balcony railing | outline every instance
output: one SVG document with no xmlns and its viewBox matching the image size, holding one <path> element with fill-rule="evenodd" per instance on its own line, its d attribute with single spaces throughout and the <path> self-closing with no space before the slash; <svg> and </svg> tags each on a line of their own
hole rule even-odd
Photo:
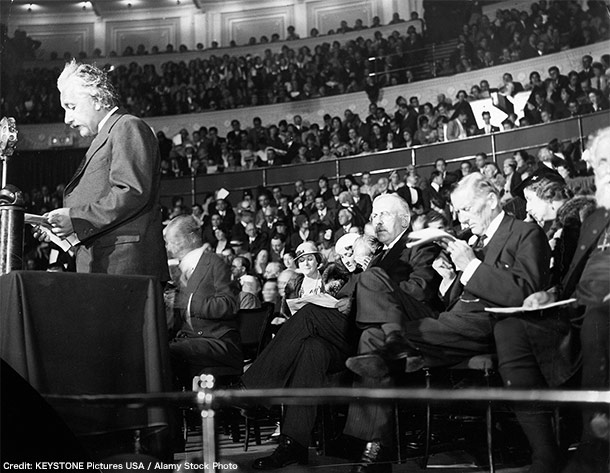
<svg viewBox="0 0 610 473">
<path fill-rule="evenodd" d="M 562 142 L 578 140 L 582 140 L 599 129 L 610 125 L 610 113 L 606 111 L 557 121 L 550 123 L 486 135 L 474 136 L 466 139 L 387 151 L 298 165 L 259 168 L 235 172 L 200 175 L 193 179 L 188 176 L 161 180 L 161 200 L 163 204 L 169 206 L 173 197 L 179 196 L 184 197 L 186 201 L 201 202 L 206 195 L 220 188 L 224 188 L 231 191 L 230 201 L 239 198 L 242 190 L 254 188 L 259 185 L 268 186 L 290 186 L 298 179 L 308 182 L 316 182 L 320 176 L 324 175 L 330 179 L 338 179 L 348 174 L 357 176 L 367 170 L 374 175 L 405 167 L 412 164 L 419 168 L 431 167 L 437 158 L 443 158 L 450 164 L 473 158 L 478 152 L 486 152 L 492 161 L 499 162 L 512 155 L 514 151 L 522 149 L 531 150 L 544 145 L 556 137 Z"/>
</svg>

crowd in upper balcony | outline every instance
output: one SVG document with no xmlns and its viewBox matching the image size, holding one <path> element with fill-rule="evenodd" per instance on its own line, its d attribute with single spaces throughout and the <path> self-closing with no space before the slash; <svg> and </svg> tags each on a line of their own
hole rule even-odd
<svg viewBox="0 0 610 473">
<path fill-rule="evenodd" d="M 527 84 L 515 81 L 510 73 L 505 73 L 498 84 L 494 84 L 493 104 L 506 112 L 506 118 L 499 127 L 491 125 L 491 111 L 485 110 L 479 120 L 475 116 L 469 101 L 491 97 L 489 83 L 485 79 L 472 86 L 469 94 L 464 90 L 459 90 L 454 101 L 440 93 L 433 102 L 420 103 L 417 97 L 397 97 L 394 112 L 372 103 L 363 115 L 346 108 L 343 117 L 326 114 L 321 124 L 307 122 L 299 115 L 295 115 L 290 122 L 284 119 L 276 124 L 263 124 L 261 117 L 255 117 L 251 125 L 243 124 L 236 118 L 231 121 L 231 130 L 225 137 L 219 136 L 217 127 L 202 127 L 190 133 L 184 128 L 172 140 L 161 131 L 157 133 L 162 154 L 162 172 L 165 177 L 178 177 L 186 175 L 234 171 L 287 164 L 301 164 L 458 139 L 542 123 L 608 109 L 608 69 L 610 65 L 610 55 L 604 55 L 600 62 L 585 54 L 579 71 L 571 71 L 567 76 L 560 74 L 556 65 L 549 68 L 547 76 L 543 81 L 539 72 L 533 71 Z M 514 108 L 511 97 L 520 91 L 530 92 L 522 114 Z"/>
<path fill-rule="evenodd" d="M 188 62 L 167 60 L 158 70 L 143 58 L 139 62 L 118 66 L 112 70 L 111 77 L 128 111 L 141 117 L 192 113 L 294 101 L 353 92 L 365 91 L 372 102 L 378 101 L 380 88 L 440 76 L 516 61 L 591 43 L 608 37 L 608 20 L 603 9 L 603 2 L 590 1 L 585 12 L 578 2 L 541 1 L 532 3 L 530 12 L 500 9 L 493 20 L 474 9 L 457 37 L 456 50 L 449 56 L 425 67 L 428 56 L 426 46 L 430 42 L 411 25 L 404 34 L 398 29 L 386 37 L 378 30 L 372 39 L 359 38 L 341 43 L 339 38 L 318 43 L 312 49 L 308 46 L 292 48 L 289 41 L 298 37 L 291 25 L 288 29 L 287 40 L 277 52 L 268 49 L 261 55 L 232 56 L 230 49 L 222 50 L 206 59 L 194 59 Z M 14 82 L 16 94 L 3 96 L 2 113 L 17 117 L 20 123 L 39 123 L 62 121 L 62 113 L 55 86 L 56 70 L 42 67 L 20 71 Z M 343 21 L 335 33 L 366 28 L 360 20 L 352 26 Z M 147 54 L 145 47 L 141 45 L 134 50 L 131 46 L 122 53 L 126 56 L 136 55 L 141 57 Z M 427 21 L 427 34 L 436 38 L 437 22 Z M 396 13 L 391 24 L 400 24 L 402 20 Z M 381 26 L 377 16 L 370 28 Z M 175 52 L 173 45 L 167 45 L 166 52 Z M 273 35 L 269 42 L 279 41 L 279 35 Z M 186 52 L 188 47 L 181 45 L 178 52 Z M 314 28 L 310 34 L 317 37 L 318 33 Z M 264 43 L 268 40 L 264 35 L 259 42 Z M 94 56 L 99 57 L 102 51 L 96 50 Z"/>
</svg>

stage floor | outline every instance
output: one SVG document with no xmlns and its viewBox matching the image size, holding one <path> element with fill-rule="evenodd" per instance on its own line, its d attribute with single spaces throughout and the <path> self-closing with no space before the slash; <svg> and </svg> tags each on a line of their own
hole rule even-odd
<svg viewBox="0 0 610 473">
<path fill-rule="evenodd" d="M 262 445 L 255 445 L 252 440 L 247 452 L 243 452 L 243 442 L 237 443 L 233 442 L 229 435 L 218 434 L 219 450 L 218 462 L 222 465 L 218 471 L 231 471 L 248 472 L 261 471 L 252 469 L 251 465 L 254 459 L 271 454 L 278 444 L 269 439 L 274 430 L 272 426 L 262 428 L 261 433 Z M 463 451 L 456 450 L 433 454 L 430 458 L 427 470 L 420 468 L 417 457 L 400 464 L 393 463 L 393 473 L 415 473 L 433 470 L 440 473 L 477 471 L 482 472 L 489 471 L 488 466 L 476 468 L 474 457 Z M 345 459 L 319 455 L 316 454 L 316 449 L 311 447 L 309 457 L 309 465 L 303 466 L 295 464 L 275 471 L 290 473 L 313 471 L 324 473 L 346 473 L 350 471 L 350 464 Z M 185 452 L 176 454 L 175 461 L 190 461 L 195 462 L 197 458 L 201 458 L 201 434 L 199 429 L 189 431 Z M 496 465 L 496 471 L 500 473 L 526 473 L 530 466 L 514 467 L 502 467 L 502 465 Z"/>
</svg>

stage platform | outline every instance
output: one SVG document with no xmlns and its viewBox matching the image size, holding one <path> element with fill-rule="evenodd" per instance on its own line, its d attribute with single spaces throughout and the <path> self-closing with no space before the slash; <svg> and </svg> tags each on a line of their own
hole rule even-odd
<svg viewBox="0 0 610 473">
<path fill-rule="evenodd" d="M 251 466 L 254 459 L 271 454 L 278 444 L 270 439 L 274 430 L 273 426 L 267 426 L 262 428 L 261 435 L 262 441 L 261 445 L 250 444 L 247 452 L 243 452 L 243 443 L 234 443 L 229 435 L 218 434 L 219 454 L 218 462 L 223 466 L 220 471 L 254 472 L 259 470 L 254 470 Z M 415 473 L 429 471 L 441 473 L 482 472 L 490 471 L 487 466 L 477 467 L 474 457 L 463 451 L 457 450 L 433 454 L 430 458 L 428 469 L 421 469 L 417 457 L 400 464 L 394 462 L 392 472 L 397 473 Z M 309 465 L 305 466 L 294 464 L 278 470 L 273 470 L 281 473 L 296 473 L 312 471 L 322 473 L 349 473 L 351 466 L 346 459 L 316 455 L 316 449 L 312 447 L 309 453 Z M 201 433 L 199 429 L 189 431 L 185 452 L 175 454 L 175 461 L 195 461 L 201 457 Z M 496 473 L 526 473 L 530 465 L 512 466 L 496 465 Z"/>
</svg>

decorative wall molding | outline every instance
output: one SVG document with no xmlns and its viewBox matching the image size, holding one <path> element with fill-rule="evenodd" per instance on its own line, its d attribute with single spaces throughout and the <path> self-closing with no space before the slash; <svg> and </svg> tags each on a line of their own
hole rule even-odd
<svg viewBox="0 0 610 473">
<path fill-rule="evenodd" d="M 38 52 L 45 57 L 49 57 L 49 53 L 55 51 L 61 58 L 65 52 L 70 52 L 73 56 L 77 56 L 80 51 L 92 51 L 94 47 L 94 23 L 84 23 L 54 24 L 49 23 L 47 24 L 39 24 L 24 26 L 20 26 L 20 28 L 26 30 L 30 37 L 41 42 L 41 51 Z"/>
<path fill-rule="evenodd" d="M 149 51 L 153 46 L 157 46 L 162 52 L 169 43 L 173 44 L 176 51 L 180 43 L 180 17 L 173 18 L 153 19 L 148 20 L 114 21 L 106 23 L 106 51 L 114 51 L 120 56 L 126 47 L 130 46 L 135 50 L 139 44 L 143 44 Z"/>
<path fill-rule="evenodd" d="M 294 16 L 292 8 L 289 6 L 284 7 L 262 8 L 256 10 L 220 13 L 221 29 L 221 38 L 222 44 L 228 45 L 232 39 L 239 45 L 248 44 L 249 37 L 255 37 L 258 43 L 261 36 L 265 35 L 270 39 L 272 34 L 277 33 L 284 39 L 287 26 L 291 24 Z"/>
<path fill-rule="evenodd" d="M 327 34 L 329 30 L 337 30 L 340 26 L 341 20 L 346 20 L 349 26 L 353 26 L 357 18 L 361 19 L 365 25 L 369 25 L 376 13 L 373 10 L 373 5 L 371 0 L 342 0 L 344 1 L 309 3 L 307 5 L 307 17 L 310 28 L 316 27 L 322 34 Z"/>
</svg>

